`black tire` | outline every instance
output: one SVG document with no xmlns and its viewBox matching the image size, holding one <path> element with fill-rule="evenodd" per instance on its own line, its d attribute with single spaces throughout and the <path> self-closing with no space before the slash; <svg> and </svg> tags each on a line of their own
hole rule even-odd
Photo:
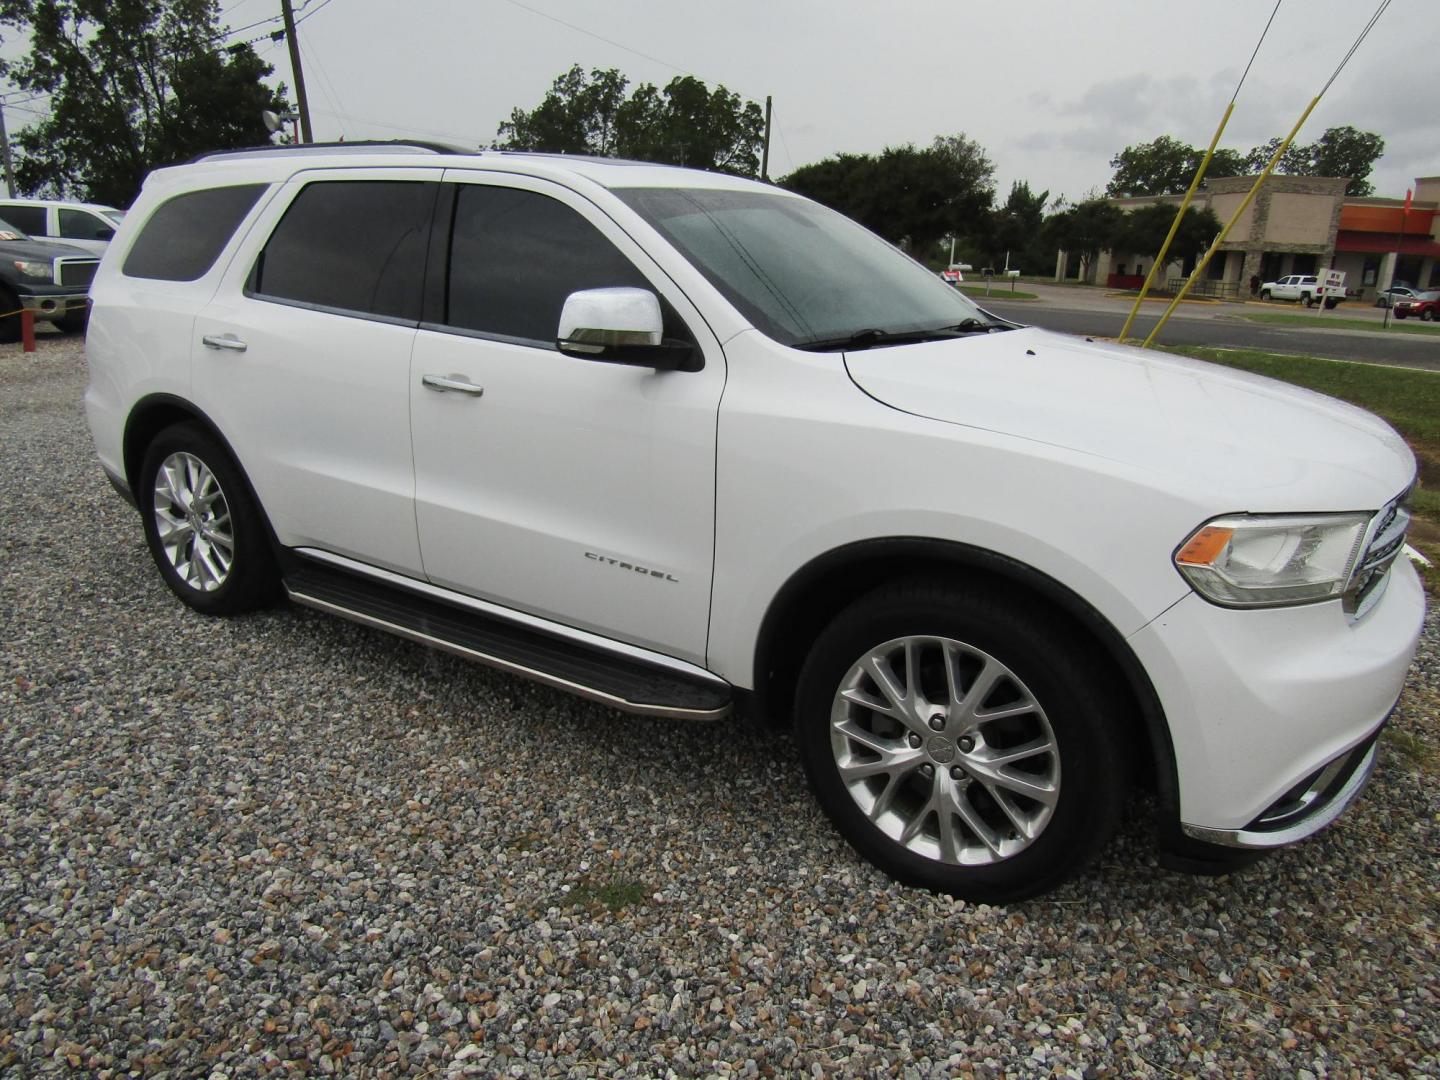
<svg viewBox="0 0 1440 1080">
<path fill-rule="evenodd" d="M 265 524 L 240 470 L 211 434 L 198 423 L 183 422 L 164 429 L 149 445 L 135 486 L 147 543 L 163 579 L 175 595 L 192 608 L 206 614 L 233 614 L 266 607 L 279 596 L 279 577 Z M 174 501 L 157 493 L 157 480 L 164 463 L 198 461 L 219 486 L 220 498 L 192 517 L 177 510 L 184 498 Z M 163 499 L 167 516 L 173 520 L 185 519 L 189 540 L 172 545 L 177 555 L 172 559 L 161 539 L 157 502 Z M 208 567 L 223 565 L 224 546 L 218 539 L 227 523 L 220 516 L 228 510 L 229 561 L 221 576 Z M 199 525 L 216 528 L 214 544 L 207 540 L 203 546 L 195 538 Z M 205 521 L 205 514 L 214 514 L 213 520 Z"/>
<path fill-rule="evenodd" d="M 1426 308 L 1421 310 L 1418 317 L 1423 321 L 1429 322 L 1435 319 L 1434 310 L 1430 308 Z"/>
<path fill-rule="evenodd" d="M 1095 673 L 1109 669 L 1092 643 L 1066 630 L 1052 612 L 999 586 L 915 581 L 883 587 L 847 608 L 819 635 L 800 674 L 796 698 L 796 732 L 804 766 L 817 800 L 841 833 L 864 858 L 902 882 L 976 902 L 1003 903 L 1041 894 L 1082 871 L 1108 842 L 1130 789 L 1130 759 L 1113 724 L 1121 712 L 1116 691 Z M 870 820 L 842 778 L 831 736 L 833 718 L 907 731 L 876 713 L 838 700 L 844 682 L 871 651 L 908 637 L 947 639 L 971 651 L 959 665 L 997 661 L 1039 707 L 1026 717 L 993 724 L 1047 724 L 1054 753 L 1044 752 L 1040 770 L 1058 768 L 1054 809 L 1028 842 L 1013 829 L 1003 843 L 1022 846 L 1012 852 L 992 848 L 988 864 L 964 865 L 915 850 Z M 995 838 L 1008 829 L 990 785 L 969 775 L 965 766 L 1010 743 L 987 722 L 967 729 L 962 719 L 952 725 L 953 757 L 939 735 L 891 734 L 927 763 L 897 782 L 891 806 L 922 806 L 927 791 L 952 790 L 996 824 Z M 923 809 L 908 816 L 926 823 L 917 839 L 923 845 L 942 846 L 941 817 Z M 979 851 L 980 834 L 953 814 L 949 826 L 970 851 Z M 946 686 L 943 666 L 920 679 L 928 702 L 936 679 Z M 985 733 L 973 755 L 964 746 L 967 731 Z M 893 833 L 906 813 L 885 815 Z M 889 782 L 877 776 L 861 784 L 883 785 Z M 978 704 L 996 708 L 993 693 Z M 1018 731 L 1012 738 L 1025 742 L 1033 736 Z"/>
<path fill-rule="evenodd" d="M 0 316 L 6 316 L 0 318 L 0 344 L 12 344 L 20 341 L 22 336 L 22 329 L 21 318 L 19 314 L 8 315 L 12 312 L 17 312 L 21 305 L 16 295 L 7 289 L 0 288 Z"/>
<path fill-rule="evenodd" d="M 1307 294 L 1302 297 L 1303 304 L 1308 308 L 1313 308 L 1316 302 L 1315 297 L 1311 294 Z"/>
<path fill-rule="evenodd" d="M 78 309 L 73 309 L 65 315 L 53 320 L 58 329 L 66 333 L 84 333 L 88 324 L 89 310 L 88 305 Z"/>
<path fill-rule="evenodd" d="M 1262 290 L 1259 295 L 1262 300 L 1269 301 L 1271 298 L 1271 294 L 1269 290 Z"/>
<path fill-rule="evenodd" d="M 1402 320 L 1408 317 L 1408 313 L 1406 311 L 1395 309 L 1393 312 L 1393 317 L 1398 320 Z"/>
</svg>

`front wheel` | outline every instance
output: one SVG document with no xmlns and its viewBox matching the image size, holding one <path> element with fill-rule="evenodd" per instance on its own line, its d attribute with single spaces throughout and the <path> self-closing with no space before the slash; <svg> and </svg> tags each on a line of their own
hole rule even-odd
<svg viewBox="0 0 1440 1080">
<path fill-rule="evenodd" d="M 1426 308 L 1419 313 L 1419 318 L 1423 321 L 1429 322 L 1435 319 L 1434 309 Z"/>
<path fill-rule="evenodd" d="M 1114 693 L 1095 673 L 1106 668 L 1087 641 L 1055 628 L 1056 620 L 1026 598 L 989 586 L 932 585 L 918 582 L 887 587 L 868 595 L 841 614 L 818 638 L 800 674 L 796 706 L 797 735 L 808 778 L 823 808 L 842 834 L 867 859 L 900 881 L 979 902 L 1009 902 L 1047 891 L 1080 871 L 1108 841 L 1129 788 L 1126 755 L 1112 726 L 1117 711 Z"/>
<path fill-rule="evenodd" d="M 138 477 L 137 492 L 148 546 L 166 584 L 187 605 L 206 614 L 232 614 L 264 607 L 276 597 L 279 579 L 262 520 L 238 467 L 213 437 L 197 423 L 180 423 L 163 430 L 149 446 Z"/>
<path fill-rule="evenodd" d="M 1302 298 L 1304 305 L 1308 308 L 1313 308 L 1315 305 L 1315 298 L 1311 295 L 1307 294 Z"/>
<path fill-rule="evenodd" d="M 1260 293 L 1260 298 L 1263 300 L 1268 301 L 1272 298 L 1270 290 L 1262 290 Z"/>
</svg>

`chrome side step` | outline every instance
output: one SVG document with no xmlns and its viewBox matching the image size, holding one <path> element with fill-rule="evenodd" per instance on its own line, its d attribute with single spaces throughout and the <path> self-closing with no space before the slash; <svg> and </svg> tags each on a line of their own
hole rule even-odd
<svg viewBox="0 0 1440 1080">
<path fill-rule="evenodd" d="M 731 710 L 731 688 L 717 677 L 698 678 L 548 634 L 527 625 L 480 613 L 414 590 L 307 560 L 285 576 L 285 588 L 292 601 L 634 714 L 692 721 L 722 720 Z"/>
</svg>

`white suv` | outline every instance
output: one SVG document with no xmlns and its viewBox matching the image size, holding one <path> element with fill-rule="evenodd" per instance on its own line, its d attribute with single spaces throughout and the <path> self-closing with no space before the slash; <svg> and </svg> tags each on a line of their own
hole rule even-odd
<svg viewBox="0 0 1440 1080">
<path fill-rule="evenodd" d="M 1403 547 L 1415 461 L 1401 438 L 1373 415 L 1309 392 L 1201 362 L 1005 324 L 850 220 L 778 188 L 717 174 L 571 157 L 352 146 L 219 155 L 152 174 L 94 281 L 86 409 L 103 468 L 138 507 L 153 557 L 170 589 L 201 613 L 236 613 L 288 594 L 290 599 L 644 715 L 716 721 L 737 705 L 793 725 L 808 777 L 826 813 L 861 854 L 903 881 L 991 902 L 1037 894 L 1075 873 L 1103 846 L 1137 786 L 1157 792 L 1158 839 L 1171 864 L 1214 870 L 1312 834 L 1335 818 L 1363 788 L 1417 644 L 1425 602 Z"/>
</svg>

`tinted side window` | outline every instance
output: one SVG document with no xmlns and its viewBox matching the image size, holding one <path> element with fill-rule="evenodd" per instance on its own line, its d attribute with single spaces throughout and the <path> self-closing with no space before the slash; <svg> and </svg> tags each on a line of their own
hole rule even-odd
<svg viewBox="0 0 1440 1080">
<path fill-rule="evenodd" d="M 91 240 L 108 240 L 114 235 L 114 228 L 113 224 L 88 211 L 62 209 L 58 211 L 60 237 L 65 238 Z"/>
<path fill-rule="evenodd" d="M 173 281 L 194 281 L 207 273 L 239 224 L 267 187 L 263 183 L 202 190 L 179 195 L 165 202 L 154 211 L 129 250 L 122 271 L 126 276 Z"/>
<path fill-rule="evenodd" d="M 288 208 L 260 256 L 252 278 L 252 291 L 260 296 L 340 310 L 419 322 L 424 268 L 437 183 L 406 181 L 321 181 L 307 185 Z"/>
<path fill-rule="evenodd" d="M 22 231 L 32 236 L 47 236 L 46 219 L 46 210 L 43 206 L 0 205 L 0 218 Z"/>
<path fill-rule="evenodd" d="M 628 259 L 576 211 L 545 195 L 507 188 L 461 185 L 458 192 L 452 239 L 446 323 L 456 327 L 554 345 L 563 303 L 569 294 L 582 289 L 617 286 L 652 287 Z"/>
</svg>

